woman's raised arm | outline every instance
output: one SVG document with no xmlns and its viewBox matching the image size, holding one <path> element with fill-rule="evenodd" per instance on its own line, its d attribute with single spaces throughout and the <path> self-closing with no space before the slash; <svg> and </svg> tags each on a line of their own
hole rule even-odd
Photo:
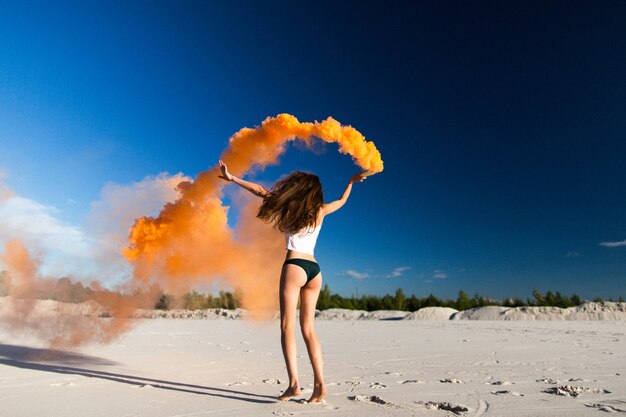
<svg viewBox="0 0 626 417">
<path fill-rule="evenodd" d="M 346 202 L 351 192 L 352 188 L 352 184 L 355 182 L 363 182 L 366 177 L 365 172 L 363 172 L 352 176 L 341 197 L 337 200 L 323 205 L 322 212 L 324 216 L 332 213 L 340 209 Z"/>
<path fill-rule="evenodd" d="M 269 191 L 260 185 L 255 183 L 238 178 L 228 172 L 227 165 L 223 161 L 219 160 L 219 166 L 221 170 L 222 175 L 218 177 L 230 182 L 233 182 L 245 189 L 249 191 L 253 194 L 263 198 L 269 194 Z"/>
</svg>

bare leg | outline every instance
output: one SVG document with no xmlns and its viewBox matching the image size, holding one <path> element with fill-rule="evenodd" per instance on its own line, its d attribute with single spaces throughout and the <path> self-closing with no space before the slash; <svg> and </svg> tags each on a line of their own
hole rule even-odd
<svg viewBox="0 0 626 417">
<path fill-rule="evenodd" d="M 321 402 L 326 394 L 326 387 L 324 383 L 323 372 L 323 363 L 321 347 L 315 332 L 314 327 L 315 309 L 322 283 L 321 273 L 300 289 L 300 298 L 301 302 L 300 309 L 300 323 L 301 329 L 307 348 L 309 357 L 313 368 L 314 376 L 314 390 L 308 402 L 313 403 Z"/>
<path fill-rule="evenodd" d="M 289 381 L 289 386 L 285 392 L 277 398 L 283 402 L 293 396 L 300 395 L 300 389 L 297 372 L 297 353 L 295 336 L 296 310 L 300 288 L 306 283 L 306 275 L 300 266 L 293 265 L 285 265 L 281 274 L 280 289 L 281 332 L 281 345 L 287 369 Z"/>
</svg>

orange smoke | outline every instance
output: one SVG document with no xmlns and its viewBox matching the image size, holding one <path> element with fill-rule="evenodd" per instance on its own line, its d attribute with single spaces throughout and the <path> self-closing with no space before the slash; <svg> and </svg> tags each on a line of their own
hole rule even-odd
<svg viewBox="0 0 626 417">
<path fill-rule="evenodd" d="M 270 226 L 255 218 L 261 200 L 243 192 L 234 199 L 241 208 L 240 220 L 234 230 L 228 226 L 228 207 L 221 202 L 223 181 L 218 178 L 218 169 L 214 168 L 199 174 L 195 181 L 183 181 L 178 184 L 179 198 L 173 203 L 166 204 L 157 218 L 145 217 L 137 219 L 130 232 L 129 245 L 123 252 L 134 268 L 134 280 L 111 292 L 95 281 L 86 287 L 67 278 L 56 279 L 39 276 L 39 261 L 28 252 L 21 240 L 6 241 L 0 260 L 7 272 L 0 272 L 0 294 L 10 297 L 0 297 L 0 324 L 17 332 L 26 329 L 55 348 L 72 347 L 92 342 L 107 343 L 130 329 L 136 321 L 130 319 L 136 308 L 152 308 L 163 290 L 176 296 L 200 284 L 211 283 L 220 278 L 240 290 L 243 306 L 258 316 L 276 310 L 279 272 L 284 252 L 284 237 Z M 373 143 L 368 141 L 355 129 L 330 118 L 320 123 L 301 123 L 292 115 L 282 114 L 274 118 L 268 118 L 256 129 L 243 128 L 231 137 L 229 146 L 221 156 L 233 174 L 241 176 L 252 168 L 276 164 L 289 141 L 300 139 L 309 145 L 314 136 L 330 143 L 338 143 L 340 152 L 352 156 L 357 165 L 371 174 L 382 171 L 383 165 L 380 155 Z M 9 198 L 12 192 L 0 184 L 0 202 Z"/>
<path fill-rule="evenodd" d="M 144 217 L 137 219 L 130 232 L 128 247 L 122 253 L 134 265 L 134 276 L 140 283 L 157 282 L 167 291 L 176 293 L 187 289 L 199 282 L 211 282 L 220 276 L 242 290 L 244 307 L 256 311 L 275 308 L 278 274 L 284 245 L 283 238 L 270 227 L 256 220 L 254 214 L 259 201 L 250 202 L 243 211 L 242 219 L 234 232 L 227 224 L 228 209 L 221 202 L 223 181 L 218 179 L 219 169 L 215 167 L 199 174 L 195 181 L 184 181 L 179 184 L 180 199 L 166 205 L 157 217 Z M 265 120 L 260 127 L 241 129 L 232 136 L 228 147 L 220 157 L 228 166 L 230 172 L 240 177 L 253 168 L 276 164 L 280 155 L 285 151 L 288 142 L 299 139 L 309 144 L 313 137 L 339 145 L 339 152 L 350 155 L 358 166 L 371 174 L 383 171 L 382 157 L 373 142 L 366 141 L 363 135 L 351 126 L 343 126 L 331 117 L 322 122 L 302 123 L 290 114 L 282 114 Z"/>
<path fill-rule="evenodd" d="M 124 293 L 121 289 L 115 292 L 103 289 L 96 283 L 86 290 L 80 283 L 75 286 L 63 287 L 63 283 L 71 281 L 67 279 L 47 279 L 38 275 L 39 262 L 31 256 L 21 241 L 12 240 L 5 243 L 4 253 L 0 253 L 0 261 L 6 266 L 8 274 L 3 276 L 9 282 L 3 282 L 9 296 L 2 299 L 0 309 L 2 325 L 11 330 L 19 332 L 26 328 L 33 335 L 48 342 L 50 346 L 56 348 L 73 347 L 92 342 L 107 343 L 129 330 L 136 321 L 130 320 L 131 314 L 138 308 L 148 306 L 152 307 L 158 294 L 153 291 L 131 291 Z M 79 304 L 58 303 L 51 300 L 42 301 L 48 293 L 72 301 L 72 290 L 83 289 L 82 295 L 90 301 Z M 102 320 L 101 316 L 111 316 Z"/>
</svg>

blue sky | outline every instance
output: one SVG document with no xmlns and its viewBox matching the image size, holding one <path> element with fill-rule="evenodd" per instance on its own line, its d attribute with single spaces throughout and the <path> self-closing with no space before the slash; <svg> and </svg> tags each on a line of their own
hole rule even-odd
<svg viewBox="0 0 626 417">
<path fill-rule="evenodd" d="M 589 297 L 626 297 L 626 116 L 626 25 L 626 4 L 622 2 L 369 2 L 246 2 L 0 2 L 0 165 L 6 186 L 70 234 L 89 240 L 89 220 L 106 187 L 120 189 L 164 173 L 193 176 L 214 165 L 230 136 L 241 127 L 257 125 L 266 117 L 287 111 L 305 122 L 333 117 L 358 129 L 378 146 L 385 162 L 385 172 L 357 185 L 347 206 L 327 221 L 315 251 L 331 290 L 344 294 L 393 292 L 400 286 L 408 293 L 454 297 L 459 289 L 495 297 L 529 296 L 534 287 Z M 294 147 L 283 156 L 281 164 L 254 177 L 268 183 L 296 168 L 319 173 L 329 200 L 339 195 L 356 166 L 329 144 L 313 153 Z"/>
</svg>

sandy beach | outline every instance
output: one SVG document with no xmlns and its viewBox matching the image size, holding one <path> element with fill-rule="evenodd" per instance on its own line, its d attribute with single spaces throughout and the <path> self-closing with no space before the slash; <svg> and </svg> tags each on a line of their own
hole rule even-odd
<svg viewBox="0 0 626 417">
<path fill-rule="evenodd" d="M 303 393 L 298 399 L 282 403 L 274 399 L 286 386 L 284 364 L 279 345 L 279 327 L 276 321 L 258 323 L 245 320 L 156 319 L 139 321 L 133 330 L 109 345 L 89 345 L 77 350 L 52 351 L 26 334 L 0 333 L 0 393 L 2 417 L 97 416 L 302 416 L 325 415 L 352 416 L 443 416 L 448 415 L 485 416 L 593 416 L 626 412 L 626 321 L 517 321 L 461 320 L 317 320 L 317 330 L 322 343 L 328 392 L 325 404 L 311 405 L 301 402 L 311 394 L 312 375 L 304 346 L 299 336 L 299 367 Z"/>
</svg>

